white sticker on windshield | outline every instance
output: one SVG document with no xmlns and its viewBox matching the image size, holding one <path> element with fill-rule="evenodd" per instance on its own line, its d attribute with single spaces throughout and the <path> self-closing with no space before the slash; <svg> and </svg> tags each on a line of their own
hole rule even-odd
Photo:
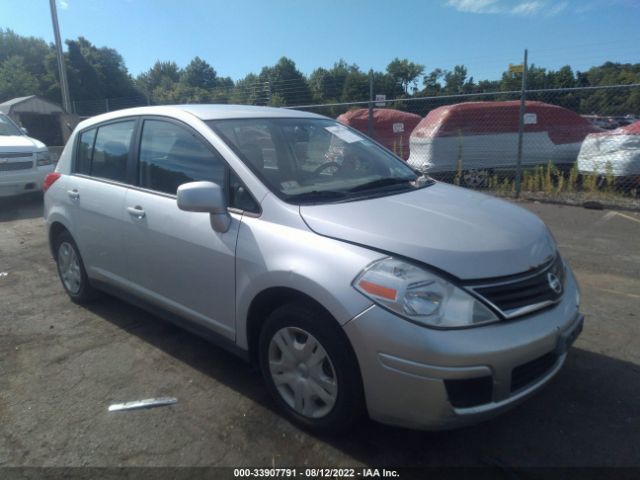
<svg viewBox="0 0 640 480">
<path fill-rule="evenodd" d="M 347 143 L 352 143 L 364 140 L 363 139 L 346 128 L 338 125 L 334 126 L 325 127 L 325 129 L 343 141 Z"/>
</svg>

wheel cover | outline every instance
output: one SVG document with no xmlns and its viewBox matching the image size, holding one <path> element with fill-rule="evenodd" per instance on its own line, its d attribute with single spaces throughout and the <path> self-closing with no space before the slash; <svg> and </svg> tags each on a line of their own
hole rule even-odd
<svg viewBox="0 0 640 480">
<path fill-rule="evenodd" d="M 480 187 L 485 185 L 488 175 L 487 170 L 479 170 L 474 169 L 466 171 L 463 175 L 463 179 L 466 186 L 473 187 Z"/>
<path fill-rule="evenodd" d="M 82 279 L 79 260 L 74 248 L 69 242 L 62 242 L 58 248 L 57 263 L 58 269 L 63 283 L 66 289 L 72 294 L 76 294 L 80 291 Z"/>
<path fill-rule="evenodd" d="M 312 419 L 321 418 L 329 414 L 335 404 L 338 393 L 337 378 L 334 367 L 328 354 L 320 343 L 314 336 L 302 329 L 295 327 L 286 327 L 277 331 L 270 340 L 268 356 L 270 375 L 278 392 L 287 405 L 299 414 Z"/>
</svg>

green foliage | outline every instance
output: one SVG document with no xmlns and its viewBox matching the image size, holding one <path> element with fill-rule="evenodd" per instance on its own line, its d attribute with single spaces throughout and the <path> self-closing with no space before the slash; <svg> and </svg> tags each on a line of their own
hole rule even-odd
<svg viewBox="0 0 640 480">
<path fill-rule="evenodd" d="M 424 73 L 424 65 L 422 65 L 411 62 L 407 59 L 399 59 L 397 57 L 387 65 L 387 72 L 393 80 L 401 86 L 405 94 L 409 95 L 409 87 L 413 84 L 413 91 L 417 91 L 417 79 Z"/>
<path fill-rule="evenodd" d="M 19 56 L 12 56 L 3 61 L 0 65 L 0 91 L 4 97 L 11 98 L 30 95 L 38 89 L 38 83 L 34 76 L 29 73 L 25 65 L 24 59 Z"/>
<path fill-rule="evenodd" d="M 263 67 L 258 77 L 259 80 L 267 84 L 269 88 L 269 105 L 276 101 L 280 106 L 291 105 L 299 105 L 311 103 L 312 99 L 311 92 L 304 75 L 297 69 L 294 61 L 286 57 L 282 57 L 273 67 Z M 275 101 L 273 96 L 277 96 Z"/>
<path fill-rule="evenodd" d="M 103 104 L 105 99 L 128 99 L 122 104 L 204 102 L 289 106 L 364 101 L 369 99 L 369 73 L 341 59 L 328 68 L 318 67 L 308 77 L 298 70 L 293 60 L 283 56 L 275 65 L 263 67 L 258 73 L 250 73 L 238 81 L 219 76 L 213 66 L 200 57 L 194 57 L 183 69 L 172 61 L 158 61 L 134 80 L 127 70 L 121 55 L 114 49 L 95 46 L 84 37 L 66 41 L 67 51 L 64 56 L 69 80 L 71 97 L 78 105 L 84 102 Z M 423 102 L 401 101 L 414 96 L 432 96 L 520 90 L 522 74 L 505 72 L 500 80 L 473 80 L 464 65 L 455 65 L 451 71 L 436 67 L 426 75 L 424 66 L 405 59 L 395 58 L 387 66 L 385 71 L 373 71 L 374 94 L 383 94 L 396 101 L 386 106 L 424 115 L 431 109 L 452 102 L 446 98 Z M 21 36 L 10 30 L 0 29 L 0 102 L 18 96 L 37 94 L 60 103 L 57 61 L 53 46 L 41 39 Z M 553 71 L 532 64 L 528 70 L 528 89 L 561 88 L 640 83 L 640 64 L 606 63 L 583 72 L 575 71 L 567 65 Z M 640 89 L 610 89 L 604 90 L 562 92 L 537 96 L 531 93 L 528 98 L 560 105 L 582 114 L 594 113 L 604 115 L 640 113 Z M 332 106 L 317 111 L 334 117 L 347 110 L 347 106 Z M 574 188 L 577 175 L 563 180 L 562 188 Z M 497 94 L 493 99 L 498 100 L 514 97 Z M 470 96 L 469 101 L 488 98 Z"/>
<path fill-rule="evenodd" d="M 181 75 L 180 82 L 190 87 L 196 87 L 206 89 L 214 88 L 218 85 L 217 72 L 207 62 L 196 56 L 184 69 Z"/>
<path fill-rule="evenodd" d="M 180 79 L 180 71 L 176 63 L 171 61 L 162 61 L 158 60 L 148 71 L 141 74 L 136 78 L 136 83 L 141 90 L 148 94 L 158 94 L 162 91 L 171 90 Z"/>
</svg>

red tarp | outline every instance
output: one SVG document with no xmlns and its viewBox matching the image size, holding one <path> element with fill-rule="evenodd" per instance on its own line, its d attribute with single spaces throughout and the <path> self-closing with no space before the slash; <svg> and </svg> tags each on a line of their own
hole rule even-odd
<svg viewBox="0 0 640 480">
<path fill-rule="evenodd" d="M 640 135 L 640 121 L 638 121 L 623 127 L 620 127 L 616 129 L 603 132 L 599 135 Z"/>
<path fill-rule="evenodd" d="M 374 139 L 406 160 L 409 156 L 409 137 L 414 128 L 421 122 L 422 118 L 418 115 L 397 110 L 391 109 L 373 109 Z M 368 109 L 358 109 L 349 111 L 339 116 L 337 120 L 342 123 L 358 130 L 368 135 Z"/>
<path fill-rule="evenodd" d="M 416 137 L 433 137 L 487 135 L 518 132 L 520 101 L 502 101 L 500 102 L 469 102 L 439 107 L 431 111 L 414 130 L 412 135 Z M 587 134 L 603 131 L 574 112 L 558 106 L 536 101 L 525 101 L 525 119 L 524 132 L 548 132 L 549 137 L 554 144 L 564 144 L 581 142 Z"/>
</svg>

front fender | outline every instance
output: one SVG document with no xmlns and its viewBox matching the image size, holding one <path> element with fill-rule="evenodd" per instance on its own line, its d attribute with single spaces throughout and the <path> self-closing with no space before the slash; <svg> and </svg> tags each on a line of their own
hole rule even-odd
<svg viewBox="0 0 640 480">
<path fill-rule="evenodd" d="M 245 217 L 240 227 L 236 252 L 236 343 L 242 348 L 248 348 L 247 333 L 247 319 L 251 303 L 261 291 L 275 287 L 284 287 L 298 291 L 312 298 L 319 303 L 342 325 L 370 306 L 372 302 L 352 288 L 351 283 L 364 267 L 385 255 L 361 247 L 318 235 L 308 230 L 267 222 L 258 218 Z"/>
</svg>

